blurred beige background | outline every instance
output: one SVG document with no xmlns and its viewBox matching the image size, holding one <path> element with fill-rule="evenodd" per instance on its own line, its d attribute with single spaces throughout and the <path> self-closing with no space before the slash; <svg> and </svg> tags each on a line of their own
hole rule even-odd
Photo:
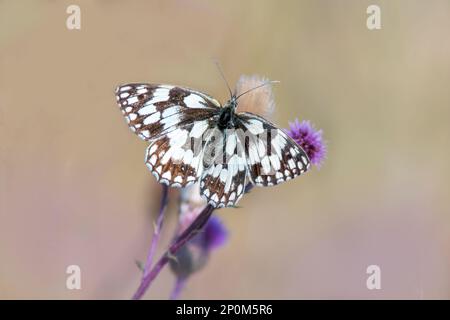
<svg viewBox="0 0 450 320">
<path fill-rule="evenodd" d="M 152 228 L 152 212 L 157 211 L 160 189 L 143 162 L 145 144 L 130 132 L 115 103 L 114 88 L 119 83 L 144 81 L 180 84 L 199 89 L 224 100 L 228 92 L 211 59 L 219 59 L 230 82 L 235 82 L 241 74 L 258 74 L 282 81 L 274 88 L 277 105 L 274 122 L 283 128 L 294 118 L 309 119 L 324 130 L 329 152 L 324 166 L 303 177 L 272 189 L 256 189 L 239 203 L 243 208 L 218 211 L 230 231 L 230 241 L 213 255 L 207 267 L 190 280 L 182 298 L 280 298 L 293 299 L 326 298 L 402 298 L 411 299 L 450 298 L 450 205 L 449 201 L 450 93 L 450 4 L 447 0 L 347 1 L 108 1 L 4 1 L 0 1 L 0 298 L 129 299 L 141 278 L 134 259 L 145 259 Z M 174 280 L 169 270 L 164 270 L 145 297 L 167 299 Z M 65 286 L 67 265 L 78 264 L 82 270 L 82 291 L 68 291 Z M 366 7 L 372 3 L 381 6 L 382 30 L 370 31 L 366 28 Z M 366 268 L 373 263 L 382 267 L 382 290 L 366 289 Z M 81 31 L 69 31 L 66 27 L 66 7 L 77 3 L 81 8 Z M 160 249 L 168 243 L 175 225 L 176 207 L 172 204 Z"/>
</svg>

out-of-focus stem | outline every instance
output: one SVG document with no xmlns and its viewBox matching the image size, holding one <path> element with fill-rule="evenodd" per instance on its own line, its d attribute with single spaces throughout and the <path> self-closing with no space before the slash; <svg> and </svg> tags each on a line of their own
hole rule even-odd
<svg viewBox="0 0 450 320">
<path fill-rule="evenodd" d="M 158 213 L 157 219 L 154 225 L 154 231 L 149 251 L 147 257 L 143 272 L 143 278 L 149 274 L 153 260 L 159 240 L 163 224 L 165 210 L 167 206 L 168 200 L 168 186 L 162 184 L 162 192 L 159 212 Z"/>
<path fill-rule="evenodd" d="M 204 227 L 215 208 L 208 204 L 205 208 L 197 217 L 192 223 L 182 234 L 178 236 L 166 252 L 158 261 L 152 269 L 143 276 L 140 284 L 132 299 L 136 300 L 141 298 L 145 293 L 152 282 L 163 268 L 169 261 L 169 259 L 173 258 L 176 252 L 199 232 Z"/>
<path fill-rule="evenodd" d="M 187 280 L 185 277 L 177 277 L 176 280 L 174 287 L 171 293 L 170 298 L 171 300 L 175 300 L 178 299 L 184 287 Z"/>
</svg>

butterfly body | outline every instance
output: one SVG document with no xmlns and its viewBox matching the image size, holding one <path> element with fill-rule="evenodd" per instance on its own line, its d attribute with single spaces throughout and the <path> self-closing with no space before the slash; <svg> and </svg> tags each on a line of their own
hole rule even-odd
<svg viewBox="0 0 450 320">
<path fill-rule="evenodd" d="M 227 129 L 231 129 L 236 127 L 235 120 L 235 112 L 233 106 L 224 106 L 220 111 L 217 124 L 218 128 L 222 130 Z"/>
<path fill-rule="evenodd" d="M 251 183 L 257 186 L 272 186 L 291 179 L 305 172 L 309 168 L 310 162 L 304 150 L 281 130 L 260 116 L 245 112 L 237 112 L 238 102 L 235 94 L 223 107 L 218 101 L 206 94 L 194 90 L 176 86 L 138 83 L 119 86 L 116 90 L 116 98 L 119 106 L 126 119 L 131 130 L 144 140 L 150 143 L 146 153 L 145 161 L 148 168 L 159 182 L 174 187 L 184 187 L 199 181 L 201 195 L 214 207 L 234 206 L 243 195 L 246 184 Z"/>
</svg>

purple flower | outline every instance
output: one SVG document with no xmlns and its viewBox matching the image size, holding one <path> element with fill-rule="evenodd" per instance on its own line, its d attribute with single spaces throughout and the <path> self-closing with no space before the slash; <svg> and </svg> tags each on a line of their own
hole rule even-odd
<svg viewBox="0 0 450 320">
<path fill-rule="evenodd" d="M 316 130 L 310 121 L 303 120 L 302 122 L 299 122 L 297 118 L 293 123 L 289 123 L 290 128 L 285 131 L 298 145 L 300 145 L 307 154 L 312 164 L 313 164 L 319 167 L 323 161 L 325 157 L 326 153 L 326 146 L 323 140 L 322 134 L 322 130 Z"/>
<path fill-rule="evenodd" d="M 203 232 L 199 233 L 193 240 L 193 242 L 201 247 L 205 251 L 210 251 L 220 247 L 225 244 L 228 238 L 228 232 L 227 230 L 221 221 L 217 216 L 212 216 L 207 223 Z"/>
<path fill-rule="evenodd" d="M 176 259 L 170 261 L 170 265 L 172 270 L 179 279 L 187 279 L 192 274 L 203 268 L 208 261 L 211 251 L 224 245 L 228 239 L 228 231 L 217 216 L 211 216 L 203 229 L 175 254 Z M 200 208 L 186 210 L 182 215 L 182 219 L 180 221 L 184 227 L 192 222 L 198 214 L 198 211 L 202 211 Z"/>
</svg>

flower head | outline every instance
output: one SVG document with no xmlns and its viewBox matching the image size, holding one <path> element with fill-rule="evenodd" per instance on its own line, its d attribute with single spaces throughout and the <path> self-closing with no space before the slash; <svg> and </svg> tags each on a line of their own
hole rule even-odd
<svg viewBox="0 0 450 320">
<path fill-rule="evenodd" d="M 299 122 L 297 118 L 293 123 L 289 123 L 290 127 L 286 132 L 298 145 L 300 145 L 307 154 L 312 164 L 320 167 L 320 166 L 324 159 L 326 154 L 326 146 L 323 140 L 322 134 L 322 130 L 316 130 L 310 121 L 303 120 L 302 122 Z"/>
<path fill-rule="evenodd" d="M 217 216 L 212 216 L 208 221 L 203 230 L 191 240 L 190 245 L 193 245 L 201 249 L 204 253 L 209 254 L 210 251 L 218 248 L 225 244 L 228 237 L 228 232 L 224 225 L 221 221 Z M 179 233 L 183 232 L 196 218 L 200 214 L 204 208 L 202 207 L 190 207 L 182 204 L 181 216 L 180 214 L 179 222 L 180 228 Z"/>
<path fill-rule="evenodd" d="M 193 244 L 198 245 L 202 250 L 206 251 L 210 251 L 218 248 L 224 245 L 228 238 L 228 232 L 224 225 L 221 221 L 217 216 L 212 216 L 209 220 L 204 229 L 202 233 L 201 231 L 196 237 L 192 239 Z"/>
</svg>

